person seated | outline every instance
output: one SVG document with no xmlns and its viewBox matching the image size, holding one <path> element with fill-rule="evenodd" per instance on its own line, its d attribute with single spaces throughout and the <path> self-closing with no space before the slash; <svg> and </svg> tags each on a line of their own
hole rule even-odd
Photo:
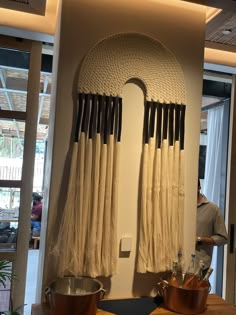
<svg viewBox="0 0 236 315">
<path fill-rule="evenodd" d="M 8 222 L 0 222 L 0 243 L 7 243 L 8 241 L 9 236 L 8 236 L 10 228 L 10 223 Z"/>
<path fill-rule="evenodd" d="M 31 224 L 32 236 L 40 236 L 41 226 L 42 207 L 42 202 L 40 201 L 44 198 L 42 196 L 37 193 L 33 193 L 33 204 L 31 212 Z"/>
</svg>

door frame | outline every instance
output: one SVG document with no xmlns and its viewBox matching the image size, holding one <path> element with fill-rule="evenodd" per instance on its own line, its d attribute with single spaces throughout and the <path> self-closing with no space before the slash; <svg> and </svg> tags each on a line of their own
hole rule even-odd
<svg viewBox="0 0 236 315">
<path fill-rule="evenodd" d="M 217 279 L 216 286 L 220 291 L 222 297 L 232 304 L 236 304 L 236 247 L 236 215 L 235 211 L 236 205 L 236 197 L 235 193 L 236 185 L 236 169 L 235 165 L 236 147 L 235 138 L 236 140 L 236 111 L 235 113 L 236 105 L 236 69 L 232 67 L 230 70 L 223 67 L 223 70 L 217 65 L 213 65 L 214 69 L 210 68 L 213 72 L 204 71 L 204 79 L 223 82 L 231 84 L 230 92 L 227 86 L 226 89 L 231 103 L 224 109 L 227 110 L 229 116 L 228 125 L 228 131 L 224 130 L 228 135 L 227 143 L 225 143 L 225 150 L 228 152 L 224 152 L 227 157 L 225 156 L 227 166 L 222 173 L 221 182 L 225 179 L 226 187 L 221 187 L 224 195 L 225 202 L 223 201 L 221 195 L 221 203 L 222 211 L 224 208 L 224 214 L 229 240 L 227 245 L 218 250 L 219 259 L 217 256 L 217 267 L 219 271 L 219 279 Z M 224 92 L 224 89 L 223 89 L 218 91 L 219 93 Z M 227 70 L 223 73 L 218 71 Z M 218 270 L 217 275 L 218 277 Z"/>
<path fill-rule="evenodd" d="M 34 167 L 36 142 L 37 126 L 39 100 L 40 78 L 41 64 L 42 46 L 41 42 L 22 39 L 20 40 L 12 37 L 1 35 L 0 38 L 0 47 L 5 48 L 15 49 L 28 52 L 30 53 L 30 60 L 28 78 L 26 108 L 26 112 L 8 111 L 0 111 L 0 118 L 19 119 L 25 122 L 25 129 L 24 146 L 22 170 L 22 175 L 21 180 L 15 181 L 0 180 L 0 187 L 16 187 L 20 188 L 20 206 L 18 226 L 18 231 L 16 251 L 8 252 L 0 252 L 0 259 L 7 259 L 13 262 L 13 271 L 16 275 L 16 280 L 12 286 L 13 308 L 24 304 L 26 282 L 27 264 L 29 244 L 31 206 L 33 185 Z"/>
<path fill-rule="evenodd" d="M 228 226 L 228 230 L 229 240 L 227 248 L 225 250 L 226 253 L 224 273 L 226 278 L 224 292 L 225 290 L 225 297 L 228 302 L 235 305 L 236 303 L 236 239 L 236 210 L 236 196 L 235 192 L 236 188 L 236 169 L 235 165 L 236 147 L 236 110 L 236 75 L 234 74 L 232 78 L 231 104 L 230 115 L 230 123 L 229 146 L 228 162 L 227 197 L 227 204 Z"/>
</svg>

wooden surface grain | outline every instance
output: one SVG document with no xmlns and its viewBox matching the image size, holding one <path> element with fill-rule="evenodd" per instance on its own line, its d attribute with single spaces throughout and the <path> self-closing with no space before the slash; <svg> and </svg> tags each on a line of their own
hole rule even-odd
<svg viewBox="0 0 236 315">
<path fill-rule="evenodd" d="M 214 294 L 210 294 L 208 297 L 207 303 L 207 307 L 205 311 L 200 314 L 202 315 L 236 315 L 236 307 L 228 303 L 224 300 L 218 296 Z M 151 313 L 150 315 L 170 315 L 177 314 L 176 312 L 170 311 L 166 309 L 162 306 L 160 306 Z"/>
<path fill-rule="evenodd" d="M 210 294 L 208 297 L 207 304 L 207 309 L 200 315 L 236 315 L 236 307 L 228 303 L 224 300 L 218 296 L 214 294 Z M 32 315 L 51 315 L 50 309 L 49 309 L 48 305 L 44 304 L 33 304 L 32 307 Z M 170 315 L 177 314 L 177 313 L 170 311 L 166 309 L 162 306 L 158 306 L 154 311 L 149 314 L 152 315 Z M 112 313 L 99 309 L 98 310 L 96 315 L 114 315 L 116 314 Z M 136 315 L 134 314 L 125 314 L 125 309 L 124 311 L 124 315 Z"/>
<path fill-rule="evenodd" d="M 31 314 L 34 315 L 51 315 L 51 312 L 47 304 L 33 304 L 32 306 L 32 310 Z M 112 313 L 102 310 L 98 309 L 96 315 L 114 315 L 116 314 Z"/>
</svg>

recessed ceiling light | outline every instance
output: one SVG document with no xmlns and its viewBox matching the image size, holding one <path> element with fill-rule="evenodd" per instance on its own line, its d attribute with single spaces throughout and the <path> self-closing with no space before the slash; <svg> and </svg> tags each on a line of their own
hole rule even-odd
<svg viewBox="0 0 236 315">
<path fill-rule="evenodd" d="M 230 35 L 228 34 L 232 33 L 232 30 L 230 29 L 226 29 L 221 32 L 225 35 Z"/>
</svg>

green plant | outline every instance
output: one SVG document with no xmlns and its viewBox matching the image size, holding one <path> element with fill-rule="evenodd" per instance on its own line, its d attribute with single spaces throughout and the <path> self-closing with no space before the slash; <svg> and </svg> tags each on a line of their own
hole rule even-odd
<svg viewBox="0 0 236 315">
<path fill-rule="evenodd" d="M 0 284 L 1 284 L 5 287 L 6 287 L 6 283 L 8 279 L 12 284 L 12 281 L 16 279 L 15 275 L 16 274 L 12 273 L 12 262 L 7 260 L 1 260 L 0 263 Z M 19 306 L 14 309 L 13 306 L 12 296 L 10 296 L 10 306 L 8 311 L 1 312 L 1 314 L 10 315 L 21 315 L 20 310 L 23 310 L 23 308 L 26 304 Z"/>
<path fill-rule="evenodd" d="M 9 315 L 22 315 L 22 313 L 18 311 L 23 310 L 23 307 L 27 304 L 24 304 L 20 306 L 16 307 L 18 308 L 13 309 L 13 305 L 12 300 L 11 298 L 10 309 L 7 311 L 2 312 L 2 314 Z"/>
<path fill-rule="evenodd" d="M 13 280 L 14 276 L 12 273 L 12 269 L 11 262 L 7 260 L 1 260 L 0 263 L 0 285 L 1 283 L 4 287 L 5 289 L 7 280 L 9 280 L 11 282 Z"/>
</svg>

